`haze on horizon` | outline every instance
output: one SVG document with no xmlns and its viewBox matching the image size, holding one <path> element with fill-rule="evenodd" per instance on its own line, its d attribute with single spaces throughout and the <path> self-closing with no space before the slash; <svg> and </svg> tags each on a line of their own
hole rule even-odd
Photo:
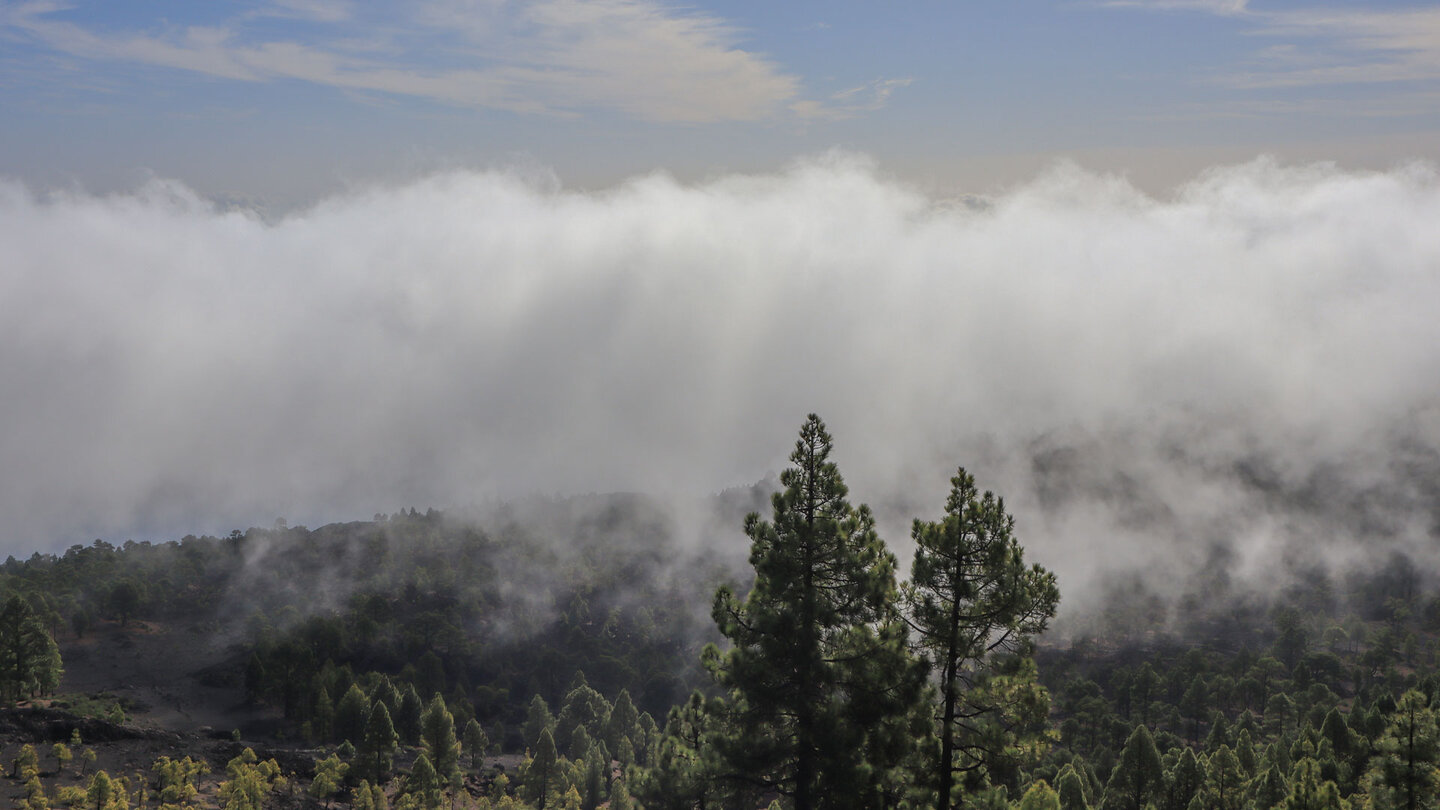
<svg viewBox="0 0 1440 810">
<path fill-rule="evenodd" d="M 1337 563 L 1376 558 L 1375 545 L 1429 554 L 1440 519 L 1440 232 L 1440 12 L 1411 5 L 1175 1 L 912 5 L 902 14 L 860 3 L 667 5 L 640 0 L 422 3 L 404 7 L 289 0 L 250 4 L 116 4 L 0 3 L 0 414 L 0 552 L 22 554 L 91 540 L 222 532 L 283 517 L 312 525 L 411 506 L 461 508 L 525 494 L 635 490 L 690 497 L 756 481 L 778 469 L 806 412 L 828 420 L 853 497 L 878 507 L 890 543 L 903 546 L 909 517 L 935 515 L 957 463 L 1006 496 L 1036 559 L 1059 570 L 1063 589 L 1123 564 L 1191 571 L 1218 558 L 1235 577 L 1261 578 L 1300 544 Z"/>
</svg>

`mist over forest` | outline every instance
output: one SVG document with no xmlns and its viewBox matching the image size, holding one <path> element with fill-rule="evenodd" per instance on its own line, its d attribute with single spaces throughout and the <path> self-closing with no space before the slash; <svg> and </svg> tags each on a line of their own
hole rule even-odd
<svg viewBox="0 0 1440 810">
<path fill-rule="evenodd" d="M 674 0 L 260 0 L 190 3 L 0 2 L 0 810 L 1440 810 L 1440 5 L 1406 0 L 1051 0 L 1039 3 L 681 2 Z"/>
<path fill-rule="evenodd" d="M 909 520 L 938 514 L 949 475 L 962 463 L 1006 499 L 1032 557 L 1059 573 L 1068 613 L 1135 571 L 1164 594 L 1194 584 L 1197 570 L 1237 587 L 1270 586 L 1297 552 L 1334 569 L 1381 564 L 1392 550 L 1433 564 L 1440 476 L 1440 322 L 1432 314 L 1440 293 L 1440 176 L 1424 163 L 1376 173 L 1258 161 L 1210 170 L 1163 197 L 1147 196 L 1121 178 L 1063 165 L 989 198 L 931 199 L 858 155 L 831 152 L 770 175 L 727 175 L 688 185 L 654 173 L 601 192 L 576 192 L 542 171 L 445 172 L 399 185 L 360 188 L 278 214 L 218 206 L 167 180 L 113 196 L 0 184 L 0 359 L 9 379 L 0 391 L 3 551 L 21 557 L 99 538 L 160 540 L 287 520 L 312 526 L 415 505 L 478 514 L 527 496 L 639 491 L 671 504 L 680 541 L 745 548 L 736 524 L 721 532 L 699 506 L 708 495 L 774 475 L 798 415 L 819 410 L 840 437 L 837 453 L 857 501 L 873 505 L 889 544 L 907 557 Z"/>
<path fill-rule="evenodd" d="M 598 193 L 572 190 L 545 172 L 451 172 L 352 191 L 285 213 L 222 205 L 166 180 L 123 194 L 45 191 L 0 180 L 0 403 L 0 737 L 0 801 L 118 810 L 198 808 L 404 810 L 963 808 L 970 810 L 1407 809 L 1440 778 L 1440 375 L 1440 173 L 1424 163 L 1376 173 L 1258 161 L 1210 170 L 1162 198 L 1066 163 L 994 196 L 935 199 L 857 155 L 830 152 L 771 175 L 727 175 L 692 184 L 654 173 Z"/>
</svg>

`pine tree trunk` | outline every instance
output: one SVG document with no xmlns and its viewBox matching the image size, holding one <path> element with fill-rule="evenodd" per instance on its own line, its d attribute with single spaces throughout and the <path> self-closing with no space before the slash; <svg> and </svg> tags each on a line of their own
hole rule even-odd
<svg viewBox="0 0 1440 810">
<path fill-rule="evenodd" d="M 953 786 L 954 727 L 957 697 L 956 682 L 958 675 L 960 604 L 958 599 L 952 599 L 950 606 L 949 627 L 943 683 L 942 745 L 939 766 L 939 787 L 938 806 L 944 810 L 950 810 Z M 953 575 L 957 581 L 962 574 L 963 564 L 957 557 L 956 569 Z"/>
</svg>

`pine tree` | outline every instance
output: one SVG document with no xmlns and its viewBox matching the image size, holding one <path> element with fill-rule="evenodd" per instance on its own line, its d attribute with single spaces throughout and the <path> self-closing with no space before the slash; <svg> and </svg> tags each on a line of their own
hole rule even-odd
<svg viewBox="0 0 1440 810">
<path fill-rule="evenodd" d="M 1203 766 L 1195 756 L 1192 750 L 1187 747 L 1183 749 L 1173 768 L 1166 776 L 1166 796 L 1163 806 L 1166 810 L 1186 810 L 1191 801 L 1204 785 L 1206 774 Z"/>
<path fill-rule="evenodd" d="M 621 746 L 621 738 L 633 744 L 638 721 L 638 715 L 628 690 L 621 689 L 605 723 L 603 738 L 608 748 L 613 752 L 617 752 Z"/>
<path fill-rule="evenodd" d="M 12 764 L 12 773 L 13 777 L 23 782 L 28 780 L 31 775 L 39 775 L 39 763 L 38 754 L 33 744 L 26 743 L 20 748 L 15 759 Z"/>
<path fill-rule="evenodd" d="M 33 776 L 25 782 L 24 788 L 26 795 L 25 803 L 21 806 L 20 810 L 51 810 L 51 804 L 38 777 Z"/>
<path fill-rule="evenodd" d="M 544 698 L 538 694 L 533 696 L 528 707 L 526 720 L 522 728 L 522 738 L 527 748 L 533 751 L 537 748 L 541 733 L 547 729 L 552 730 L 552 743 L 555 721 Z"/>
<path fill-rule="evenodd" d="M 577 731 L 583 729 L 588 737 L 593 738 L 601 733 L 604 721 L 611 707 L 604 697 L 581 680 L 567 693 L 555 722 L 553 734 L 558 749 L 569 751 L 575 749 L 574 740 Z M 582 755 L 589 743 L 588 739 L 577 754 Z"/>
<path fill-rule="evenodd" d="M 355 787 L 351 793 L 351 810 L 376 810 L 371 790 L 370 783 L 366 780 L 362 780 L 359 786 Z"/>
<path fill-rule="evenodd" d="M 1155 799 L 1163 787 L 1163 767 L 1159 753 L 1147 728 L 1143 724 L 1136 727 L 1127 740 L 1105 788 L 1103 806 L 1107 810 L 1144 810 L 1147 804 Z"/>
<path fill-rule="evenodd" d="M 91 779 L 86 794 L 87 807 L 97 810 L 104 810 L 109 803 L 113 792 L 112 780 L 106 771 L 100 770 L 95 773 Z"/>
<path fill-rule="evenodd" d="M 470 760 L 471 769 L 478 773 L 489 745 L 488 739 L 482 727 L 476 719 L 472 718 L 466 723 L 463 736 L 463 747 Z"/>
<path fill-rule="evenodd" d="M 358 745 L 363 743 L 367 720 L 370 710 L 370 703 L 359 686 L 352 684 L 344 694 L 336 709 L 333 725 L 333 732 L 335 739 Z"/>
<path fill-rule="evenodd" d="M 631 787 L 649 810 L 687 810 L 699 806 L 710 806 L 716 794 L 713 777 L 716 767 L 713 761 L 714 749 L 710 742 L 712 727 L 719 722 L 720 713 L 708 705 L 703 695 L 697 691 L 684 704 L 670 708 L 665 731 L 649 766 L 632 769 L 635 780 Z"/>
<path fill-rule="evenodd" d="M 1414 689 L 1405 693 L 1397 704 L 1389 727 L 1377 744 L 1377 758 L 1369 774 L 1371 803 L 1375 810 L 1398 808 L 1413 810 L 1436 807 L 1436 765 L 1440 752 L 1440 735 L 1434 713 L 1427 705 L 1426 697 Z"/>
<path fill-rule="evenodd" d="M 1018 806 L 1018 810 L 1061 810 L 1060 795 L 1043 780 L 1039 780 L 1031 785 L 1023 795 Z"/>
<path fill-rule="evenodd" d="M 1161 681 L 1160 677 L 1150 662 L 1146 660 L 1136 672 L 1131 684 L 1132 699 L 1141 714 L 1141 724 L 1149 726 L 1151 721 L 1150 712 L 1151 705 Z"/>
<path fill-rule="evenodd" d="M 1261 808 L 1272 808 L 1286 798 L 1290 791 L 1288 782 L 1278 766 L 1271 764 L 1264 768 L 1263 772 L 1251 785 L 1250 792 L 1252 805 Z"/>
<path fill-rule="evenodd" d="M 58 647 L 29 602 L 18 594 L 12 594 L 0 609 L 0 700 L 15 702 L 32 695 L 52 692 L 58 687 L 63 670 Z"/>
<path fill-rule="evenodd" d="M 1083 777 L 1068 763 L 1059 773 L 1056 780 L 1058 796 L 1063 810 L 1090 810 L 1088 798 L 1086 794 Z"/>
<path fill-rule="evenodd" d="M 725 587 L 717 593 L 713 614 L 720 630 L 734 645 L 724 654 L 712 645 L 706 651 L 705 664 L 730 694 L 725 707 L 727 733 L 714 742 L 730 777 L 789 796 L 795 810 L 894 802 L 895 772 L 914 744 L 909 719 L 923 686 L 923 670 L 906 649 L 906 630 L 896 607 L 895 560 L 878 536 L 868 507 L 851 507 L 838 467 L 830 460 L 831 440 L 820 418 L 810 415 L 780 480 L 785 489 L 772 498 L 773 518 L 769 522 L 752 513 L 745 522 L 756 580 L 743 601 Z"/>
<path fill-rule="evenodd" d="M 426 810 L 438 810 L 441 804 L 441 788 L 442 780 L 428 757 L 423 751 L 417 757 L 405 782 L 405 793 L 418 798 L 420 807 Z"/>
<path fill-rule="evenodd" d="M 398 713 L 402 698 L 402 694 L 389 677 L 383 675 L 373 689 L 373 698 L 382 701 L 393 717 Z"/>
<path fill-rule="evenodd" d="M 635 810 L 635 805 L 627 788 L 624 780 L 617 780 L 611 792 L 609 803 L 610 810 Z"/>
<path fill-rule="evenodd" d="M 424 709 L 424 704 L 412 684 L 404 691 L 399 710 L 393 719 L 394 726 L 400 741 L 406 745 L 416 745 L 420 744 L 421 720 Z"/>
<path fill-rule="evenodd" d="M 252 749 L 246 747 L 240 755 L 230 760 L 226 767 L 227 779 L 220 784 L 219 795 L 224 810 L 262 810 L 267 795 L 283 783 L 279 766 L 274 759 L 260 761 Z"/>
<path fill-rule="evenodd" d="M 1227 745 L 1223 745 L 1206 759 L 1206 778 L 1202 794 L 1204 807 L 1214 810 L 1238 810 L 1243 806 L 1244 794 L 1244 780 L 1238 759 Z"/>
<path fill-rule="evenodd" d="M 188 809 L 197 799 L 199 778 L 210 772 L 210 766 L 204 758 L 198 761 L 187 756 L 180 760 L 174 760 L 162 756 L 153 764 L 154 778 L 158 800 L 162 806 L 173 806 Z"/>
<path fill-rule="evenodd" d="M 311 797 L 324 802 L 328 809 L 331 805 L 334 794 L 340 790 L 349 766 L 342 762 L 339 756 L 333 754 L 325 759 L 316 761 L 314 777 L 308 791 Z"/>
<path fill-rule="evenodd" d="M 1210 731 L 1204 742 L 1204 751 L 1212 754 L 1223 745 L 1232 745 L 1229 726 L 1222 712 L 1215 711 L 1212 718 Z"/>
<path fill-rule="evenodd" d="M 524 798 L 534 804 L 537 810 L 544 810 L 553 789 L 557 786 L 560 775 L 560 762 L 552 734 L 548 727 L 541 731 L 533 756 L 524 769 L 521 778 Z"/>
<path fill-rule="evenodd" d="M 602 741 L 597 741 L 590 748 L 583 761 L 584 769 L 581 810 L 595 810 L 603 800 L 610 769 L 610 756 Z"/>
<path fill-rule="evenodd" d="M 1368 756 L 1367 745 L 1349 726 L 1344 715 L 1333 707 L 1326 715 L 1321 727 L 1320 733 L 1323 740 L 1322 745 L 1333 760 L 1333 777 L 1344 793 L 1353 793 L 1365 771 L 1364 762 Z"/>
<path fill-rule="evenodd" d="M 1292 780 L 1292 789 L 1278 810 L 1348 810 L 1349 804 L 1341 796 L 1335 783 L 1330 781 L 1321 782 L 1319 776 L 1320 768 L 1315 760 L 1306 758 L 1297 762 Z"/>
<path fill-rule="evenodd" d="M 1193 742 L 1198 740 L 1199 726 L 1209 704 L 1209 694 L 1203 675 L 1197 673 L 1191 680 L 1178 705 L 1182 715 L 1192 720 L 1190 738 Z"/>
<path fill-rule="evenodd" d="M 1249 729 L 1241 729 L 1237 737 L 1235 752 L 1243 773 L 1248 777 L 1256 775 L 1257 763 L 1257 757 Z"/>
<path fill-rule="evenodd" d="M 636 764 L 645 765 L 650 763 L 651 756 L 657 747 L 661 735 L 659 727 L 652 715 L 648 712 L 641 712 L 637 725 L 636 738 L 632 740 Z"/>
<path fill-rule="evenodd" d="M 570 738 L 570 742 L 564 753 L 566 757 L 573 761 L 578 761 L 584 758 L 594 742 L 584 727 L 580 726 L 575 728 L 574 732 Z"/>
<path fill-rule="evenodd" d="M 448 783 L 459 775 L 460 744 L 455 734 L 453 717 L 447 708 L 442 696 L 437 692 L 426 708 L 421 719 L 421 742 L 425 753 L 442 783 Z"/>
<path fill-rule="evenodd" d="M 1053 575 L 1039 566 L 1027 567 L 1013 531 L 1015 522 L 992 492 L 979 493 L 974 478 L 961 467 L 952 481 L 944 518 L 937 522 L 915 521 L 911 534 L 916 546 L 911 583 L 905 591 L 918 643 L 937 669 L 940 698 L 938 728 L 940 747 L 932 772 L 942 806 L 951 806 L 955 773 L 976 771 L 979 784 L 1002 756 L 1024 750 L 1030 742 L 1013 730 L 1026 725 L 1044 734 L 1049 697 L 1037 686 L 1009 682 L 1004 690 L 987 688 L 997 676 L 996 657 L 1025 654 L 1033 637 L 1044 630 L 1060 599 Z"/>
<path fill-rule="evenodd" d="M 388 711 L 382 702 L 375 701 L 366 724 L 363 745 L 360 749 L 357 757 L 362 764 L 362 773 L 376 785 L 383 785 L 388 777 L 393 766 L 393 757 L 398 739 Z"/>
<path fill-rule="evenodd" d="M 327 689 L 322 684 L 318 684 L 312 695 L 312 727 L 317 738 L 323 740 L 328 740 L 332 738 L 335 712 L 334 706 Z"/>
</svg>

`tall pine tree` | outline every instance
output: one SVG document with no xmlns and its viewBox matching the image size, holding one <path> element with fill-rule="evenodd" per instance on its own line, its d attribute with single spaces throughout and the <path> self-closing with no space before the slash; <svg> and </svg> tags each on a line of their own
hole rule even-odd
<svg viewBox="0 0 1440 810">
<path fill-rule="evenodd" d="M 393 759 L 398 740 L 390 715 L 383 702 L 377 701 L 373 704 L 365 729 L 363 744 L 360 748 L 359 757 L 362 764 L 361 773 L 377 785 L 383 785 L 388 778 L 393 765 Z"/>
<path fill-rule="evenodd" d="M 954 803 L 952 788 L 957 772 L 985 774 L 1001 765 L 999 760 L 1033 748 L 1043 740 L 1049 704 L 1048 695 L 1034 681 L 1032 668 L 1010 666 L 1007 673 L 996 667 L 1004 658 L 1027 654 L 1033 637 L 1044 630 L 1060 599 L 1053 575 L 1038 565 L 1027 567 L 1014 532 L 1014 519 L 1006 512 L 1003 501 L 990 492 L 979 494 L 974 477 L 961 468 L 952 479 L 944 518 L 937 522 L 915 521 L 911 534 L 916 546 L 911 582 L 906 588 L 906 599 L 919 646 L 934 664 L 940 693 L 937 722 L 940 744 L 931 774 L 943 808 Z"/>
<path fill-rule="evenodd" d="M 772 521 L 751 513 L 745 521 L 755 575 L 753 587 L 743 600 L 724 587 L 717 594 L 713 616 L 733 647 L 724 653 L 712 646 L 706 650 L 705 663 L 730 694 L 723 706 L 725 732 L 714 739 L 726 776 L 791 798 L 794 810 L 894 805 L 898 768 L 914 744 L 906 723 L 923 689 L 923 668 L 907 649 L 907 631 L 896 606 L 895 557 L 886 550 L 867 507 L 852 507 L 836 464 L 830 460 L 832 441 L 820 419 L 812 414 L 805 423 L 781 480 L 784 490 L 772 498 Z"/>
<path fill-rule="evenodd" d="M 453 716 L 447 709 L 443 696 L 436 692 L 422 715 L 421 722 L 421 744 L 442 784 L 447 783 L 456 778 L 459 772 L 459 758 L 461 746 L 455 734 Z"/>
</svg>

